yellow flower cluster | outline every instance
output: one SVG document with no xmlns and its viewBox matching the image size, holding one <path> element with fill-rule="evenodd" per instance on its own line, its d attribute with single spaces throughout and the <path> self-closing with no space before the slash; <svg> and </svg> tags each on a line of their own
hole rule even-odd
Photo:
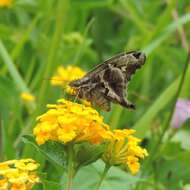
<svg viewBox="0 0 190 190">
<path fill-rule="evenodd" d="M 40 181 L 36 173 L 36 169 L 40 166 L 34 160 L 30 159 L 22 159 L 20 160 L 11 160 L 0 163 L 0 190 L 30 190 L 34 184 L 40 182 Z"/>
<path fill-rule="evenodd" d="M 108 125 L 103 122 L 103 119 L 96 110 L 91 107 L 84 105 L 76 103 L 71 102 L 64 99 L 59 99 L 58 104 L 52 105 L 46 105 L 50 109 L 45 113 L 37 118 L 38 122 L 33 131 L 34 135 L 36 136 L 36 140 L 39 145 L 43 144 L 49 140 L 61 142 L 65 144 L 71 142 L 76 142 L 87 141 L 93 144 L 98 144 L 106 141 L 108 145 L 103 156 L 103 160 L 109 165 L 121 165 L 128 168 L 131 172 L 133 174 L 137 173 L 140 167 L 139 160 L 141 158 L 143 158 L 148 155 L 147 151 L 139 146 L 140 139 L 133 136 L 136 130 L 129 129 L 119 130 L 115 130 L 111 131 Z"/>
<path fill-rule="evenodd" d="M 25 102 L 33 102 L 35 100 L 35 96 L 34 96 L 31 94 L 27 92 L 22 92 L 24 93 L 20 93 L 22 94 L 20 95 L 22 100 Z"/>
<path fill-rule="evenodd" d="M 8 7 L 12 4 L 12 0 L 0 0 L 0 7 Z"/>
<path fill-rule="evenodd" d="M 139 161 L 140 158 L 145 158 L 143 157 L 148 156 L 146 149 L 142 148 L 138 145 L 141 140 L 133 136 L 135 132 L 135 130 L 129 129 L 125 129 L 123 130 L 114 130 L 113 133 L 113 137 L 108 146 L 103 156 L 103 158 L 104 162 L 110 165 L 120 165 L 124 167 L 125 168 L 129 168 L 129 169 L 132 174 L 136 174 L 139 170 L 140 166 Z"/>
<path fill-rule="evenodd" d="M 39 122 L 34 129 L 33 132 L 36 137 L 36 140 L 39 145 L 43 144 L 49 140 L 58 141 L 63 143 L 84 141 L 88 141 L 94 144 L 98 144 L 107 139 L 111 139 L 112 135 L 111 131 L 109 131 L 109 126 L 104 123 L 102 118 L 97 111 L 90 107 L 80 104 L 71 102 L 64 99 L 60 99 L 56 105 L 46 105 L 50 109 L 46 113 L 38 117 Z"/>
<path fill-rule="evenodd" d="M 65 88 L 66 92 L 70 94 L 75 94 L 75 93 L 74 89 L 73 89 L 67 85 L 70 81 L 78 79 L 84 76 L 85 74 L 85 72 L 81 69 L 78 67 L 73 66 L 69 66 L 65 68 L 63 66 L 59 66 L 61 67 L 58 67 L 57 72 L 51 79 L 51 84 L 54 86 L 60 86 L 64 88 Z"/>
</svg>

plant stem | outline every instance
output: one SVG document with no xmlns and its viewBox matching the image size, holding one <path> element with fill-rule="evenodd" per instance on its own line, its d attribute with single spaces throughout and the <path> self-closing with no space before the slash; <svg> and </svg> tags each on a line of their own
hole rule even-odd
<svg viewBox="0 0 190 190">
<path fill-rule="evenodd" d="M 171 110 L 170 114 L 163 128 L 162 135 L 161 133 L 160 137 L 158 141 L 158 145 L 157 146 L 159 147 L 167 129 L 168 129 L 169 126 L 170 128 L 170 123 L 174 112 L 177 100 L 180 95 L 183 85 L 187 71 L 190 59 L 190 51 L 187 56 L 186 61 L 182 74 L 180 82 L 177 90 L 173 104 Z"/>
<path fill-rule="evenodd" d="M 73 147 L 71 143 L 69 146 L 68 144 L 68 170 L 67 185 L 66 190 L 71 190 L 72 188 L 73 178 L 75 171 L 74 173 L 73 160 Z"/>
<path fill-rule="evenodd" d="M 103 172 L 99 181 L 97 185 L 96 190 L 100 190 L 99 189 L 102 183 L 105 178 L 107 173 L 111 166 L 107 164 L 106 164 Z"/>
</svg>

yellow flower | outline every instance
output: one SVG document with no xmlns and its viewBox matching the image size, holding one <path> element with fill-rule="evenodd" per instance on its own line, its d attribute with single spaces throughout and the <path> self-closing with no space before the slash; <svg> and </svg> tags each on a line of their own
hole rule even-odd
<svg viewBox="0 0 190 190">
<path fill-rule="evenodd" d="M 72 94 L 76 94 L 75 90 L 69 86 L 68 87 L 68 82 L 70 82 L 70 81 L 78 79 L 84 76 L 85 74 L 85 72 L 81 69 L 78 67 L 73 66 L 69 66 L 65 68 L 61 66 L 59 68 L 58 66 L 57 72 L 51 79 L 51 84 L 54 86 L 60 86 L 64 88 L 67 93 Z"/>
<path fill-rule="evenodd" d="M 7 190 L 8 188 L 8 183 L 7 179 L 0 179 L 0 190 Z"/>
<path fill-rule="evenodd" d="M 67 143 L 72 141 L 76 142 L 83 141 L 87 141 L 94 144 L 100 143 L 105 140 L 111 139 L 112 135 L 111 131 L 109 131 L 109 126 L 104 123 L 102 118 L 96 110 L 91 107 L 86 106 L 81 104 L 71 102 L 64 99 L 59 99 L 58 104 L 52 105 L 46 105 L 49 109 L 47 112 L 37 118 L 38 123 L 34 129 L 33 132 L 36 137 L 36 140 L 39 145 L 44 143 L 49 140 L 58 141 L 63 143 Z"/>
<path fill-rule="evenodd" d="M 34 96 L 31 94 L 27 92 L 23 92 L 22 94 L 21 92 L 21 99 L 25 102 L 31 102 L 35 100 L 35 96 Z"/>
<path fill-rule="evenodd" d="M 109 143 L 107 148 L 104 154 L 103 155 L 103 161 L 109 165 L 120 165 L 124 167 L 124 168 L 128 168 L 132 174 L 136 174 L 139 170 L 140 166 L 139 161 L 140 158 L 145 158 L 143 157 L 148 156 L 146 149 L 142 148 L 138 145 L 141 140 L 133 136 L 135 132 L 135 130 L 130 129 L 127 129 L 123 130 L 114 130 L 113 132 L 113 136 Z"/>
<path fill-rule="evenodd" d="M 20 160 L 11 160 L 0 163 L 0 177 L 1 175 L 0 184 L 0 190 L 5 190 L 9 189 L 14 190 L 30 190 L 34 184 L 39 182 L 40 181 L 39 178 L 36 173 L 36 170 L 39 166 L 38 162 L 37 164 L 33 159 L 22 159 Z"/>
<path fill-rule="evenodd" d="M 0 7 L 8 7 L 12 4 L 12 0 L 0 0 Z"/>
</svg>

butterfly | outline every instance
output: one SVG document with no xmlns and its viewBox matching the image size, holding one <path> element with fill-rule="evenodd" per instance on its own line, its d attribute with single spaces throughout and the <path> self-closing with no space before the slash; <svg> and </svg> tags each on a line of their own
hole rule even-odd
<svg viewBox="0 0 190 190">
<path fill-rule="evenodd" d="M 122 53 L 117 55 L 109 59 L 98 65 L 83 77 L 79 79 L 71 81 L 69 84 L 77 93 L 79 98 L 84 99 L 90 102 L 94 106 L 99 108 L 105 111 L 110 111 L 111 107 L 111 102 L 118 104 L 129 109 L 135 109 L 135 105 L 129 101 L 126 97 L 127 86 L 132 76 L 138 68 L 139 69 L 145 63 L 146 57 L 144 53 L 137 51 L 130 51 L 132 52 Z"/>
</svg>

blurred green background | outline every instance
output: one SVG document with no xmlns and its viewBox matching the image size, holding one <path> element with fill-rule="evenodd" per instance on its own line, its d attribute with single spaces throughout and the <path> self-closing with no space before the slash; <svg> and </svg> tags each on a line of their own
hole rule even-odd
<svg viewBox="0 0 190 190">
<path fill-rule="evenodd" d="M 13 0 L 9 7 L 0 6 L 0 116 L 1 120 L 0 131 L 0 161 L 24 157 L 31 157 L 42 162 L 41 170 L 48 173 L 47 177 L 51 182 L 46 182 L 49 186 L 60 179 L 59 171 L 55 174 L 49 171 L 55 171 L 53 166 L 49 165 L 45 158 L 30 145 L 25 145 L 22 141 L 21 135 L 31 132 L 37 116 L 43 112 L 47 103 L 55 103 L 57 99 L 63 96 L 62 90 L 51 86 L 49 80 L 59 65 L 74 65 L 88 71 L 98 64 L 120 52 L 135 50 L 140 50 L 146 53 L 147 57 L 146 65 L 133 76 L 128 89 L 128 98 L 136 104 L 137 109 L 133 112 L 116 105 L 112 105 L 112 111 L 108 113 L 103 113 L 105 120 L 113 128 L 136 128 L 138 136 L 144 139 L 142 143 L 149 151 L 149 158 L 143 162 L 141 172 L 136 176 L 131 176 L 116 168 L 112 169 L 101 188 L 105 190 L 119 189 L 117 190 L 132 189 L 138 190 L 145 189 L 159 189 L 186 190 L 190 189 L 190 152 L 190 133 L 189 122 L 185 123 L 183 127 L 177 130 L 171 129 L 170 121 L 179 85 L 180 77 L 185 75 L 184 68 L 190 44 L 190 0 L 160 0 L 154 1 L 146 0 L 39 0 Z M 76 178 L 74 189 L 80 190 L 92 189 L 101 167 L 101 163 L 97 163 L 82 170 Z M 179 96 L 186 99 L 190 99 L 190 68 L 186 67 L 186 75 Z M 20 93 L 26 91 L 30 92 L 36 96 L 36 102 L 25 104 L 20 97 Z M 88 176 L 89 180 L 85 181 Z"/>
</svg>

